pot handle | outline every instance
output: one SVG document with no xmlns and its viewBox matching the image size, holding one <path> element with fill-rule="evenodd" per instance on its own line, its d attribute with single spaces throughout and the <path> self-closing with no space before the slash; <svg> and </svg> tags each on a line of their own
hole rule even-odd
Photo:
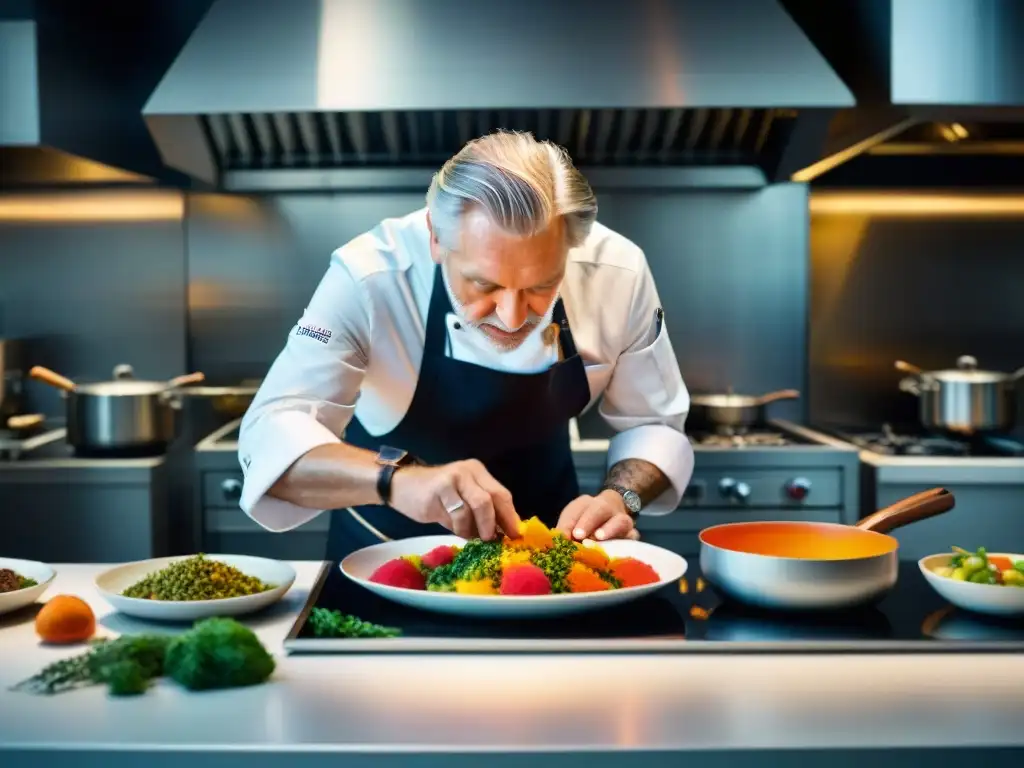
<svg viewBox="0 0 1024 768">
<path fill-rule="evenodd" d="M 908 497 L 865 518 L 858 522 L 855 527 L 860 529 L 884 534 L 908 524 L 944 513 L 954 508 L 955 500 L 953 493 L 941 486 Z"/>
<path fill-rule="evenodd" d="M 66 392 L 74 392 L 76 387 L 73 381 L 47 368 L 40 366 L 33 366 L 29 372 L 29 376 Z"/>
<path fill-rule="evenodd" d="M 1021 367 L 1011 375 L 1011 379 L 1015 381 L 1021 378 L 1024 378 L 1024 367 Z"/>
<path fill-rule="evenodd" d="M 903 392 L 909 393 L 916 396 L 920 396 L 921 392 L 921 383 L 917 379 L 908 377 L 900 380 L 899 389 Z"/>
<path fill-rule="evenodd" d="M 758 405 L 762 405 L 781 400 L 791 400 L 800 398 L 800 391 L 792 389 L 787 389 L 768 393 L 763 395 L 758 398 Z"/>
<path fill-rule="evenodd" d="M 201 372 L 194 372 L 189 374 L 181 375 L 170 380 L 167 385 L 168 389 L 175 389 L 194 384 L 202 383 L 205 379 L 205 374 Z"/>
<path fill-rule="evenodd" d="M 901 360 L 896 360 L 894 363 L 895 368 L 899 371 L 915 376 L 920 376 L 924 373 L 922 369 L 908 362 Z"/>
</svg>

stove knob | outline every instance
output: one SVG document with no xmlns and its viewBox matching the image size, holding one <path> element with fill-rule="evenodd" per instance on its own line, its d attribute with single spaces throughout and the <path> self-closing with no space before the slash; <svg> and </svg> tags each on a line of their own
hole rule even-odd
<svg viewBox="0 0 1024 768">
<path fill-rule="evenodd" d="M 742 482 L 738 482 L 732 478 L 723 478 L 719 484 L 719 491 L 722 497 L 735 499 L 739 501 L 744 501 L 748 499 L 751 494 L 751 489 L 748 483 Z"/>
<path fill-rule="evenodd" d="M 800 477 L 792 480 L 788 482 L 785 488 L 785 492 L 789 498 L 795 501 L 803 501 L 809 495 L 811 488 L 811 483 L 808 479 Z"/>
<path fill-rule="evenodd" d="M 224 497 L 230 501 L 240 501 L 242 490 L 242 483 L 238 480 L 234 478 L 225 479 L 221 484 L 221 490 Z"/>
</svg>

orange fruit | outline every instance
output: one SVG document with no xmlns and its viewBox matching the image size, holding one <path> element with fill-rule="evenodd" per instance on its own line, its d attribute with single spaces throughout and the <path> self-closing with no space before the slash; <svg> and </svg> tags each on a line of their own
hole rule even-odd
<svg viewBox="0 0 1024 768">
<path fill-rule="evenodd" d="M 72 595 L 56 595 L 45 604 L 36 616 L 35 623 L 36 632 L 44 642 L 61 644 L 83 642 L 89 639 L 94 635 L 96 627 L 96 618 L 91 608 L 84 600 Z"/>
</svg>

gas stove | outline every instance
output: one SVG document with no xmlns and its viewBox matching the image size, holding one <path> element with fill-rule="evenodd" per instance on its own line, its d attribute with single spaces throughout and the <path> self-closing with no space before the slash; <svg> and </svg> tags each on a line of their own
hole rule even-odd
<svg viewBox="0 0 1024 768">
<path fill-rule="evenodd" d="M 861 517 L 924 489 L 942 486 L 952 491 L 956 499 L 956 508 L 935 518 L 917 522 L 891 533 L 900 541 L 900 559 L 917 559 L 931 554 L 948 551 L 954 545 L 970 549 L 984 546 L 991 551 L 1020 552 L 1024 541 L 1024 441 L 1011 435 L 995 435 L 971 439 L 930 433 L 918 427 L 882 424 L 879 428 L 829 428 L 825 431 L 860 451 L 861 466 Z"/>
<path fill-rule="evenodd" d="M 896 429 L 884 423 L 880 431 L 838 430 L 837 434 L 862 450 L 886 456 L 1001 458 L 1024 457 L 1024 440 L 1005 435 L 985 435 L 974 438 L 961 438 L 925 433 L 913 428 Z"/>
<path fill-rule="evenodd" d="M 63 428 L 51 425 L 45 425 L 29 433 L 20 432 L 4 429 L 0 430 L 0 461 L 4 460 L 15 461 L 20 459 L 24 456 L 36 456 L 42 454 L 52 456 L 68 447 L 65 441 L 67 431 Z"/>
<path fill-rule="evenodd" d="M 744 431 L 723 430 L 718 432 L 702 433 L 697 433 L 689 435 L 692 444 L 703 448 L 752 449 L 770 447 L 780 447 L 801 444 L 799 440 L 778 430 L 766 430 Z"/>
</svg>

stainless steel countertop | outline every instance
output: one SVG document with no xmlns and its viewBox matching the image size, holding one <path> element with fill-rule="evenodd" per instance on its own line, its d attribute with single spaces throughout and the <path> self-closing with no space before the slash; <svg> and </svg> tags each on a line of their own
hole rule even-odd
<svg viewBox="0 0 1024 768">
<path fill-rule="evenodd" d="M 784 753 L 812 764 L 851 765 L 858 750 L 902 750 L 871 754 L 871 763 L 907 765 L 911 748 L 939 753 L 954 748 L 1024 748 L 1024 655 L 663 655 L 615 656 L 533 655 L 301 656 L 284 658 L 281 643 L 310 588 L 319 563 L 296 563 L 297 584 L 277 608 L 250 623 L 280 661 L 272 682 L 249 689 L 191 694 L 165 683 L 141 697 L 117 700 L 95 687 L 48 698 L 10 692 L 7 688 L 48 663 L 76 652 L 74 648 L 43 648 L 36 642 L 30 616 L 0 618 L 0 762 L 7 768 L 23 765 L 81 765 L 86 754 L 111 766 L 179 766 L 201 754 L 204 766 L 219 765 L 333 765 L 343 753 L 346 765 L 479 765 L 480 753 L 488 753 L 487 765 L 623 765 L 624 752 L 644 752 L 644 766 L 677 765 L 683 754 L 701 757 L 701 766 L 784 765 Z M 103 634 L 153 631 L 153 626 L 112 613 L 92 585 L 99 565 L 57 565 L 58 578 L 47 594 L 72 593 L 86 598 L 97 612 Z"/>
</svg>

